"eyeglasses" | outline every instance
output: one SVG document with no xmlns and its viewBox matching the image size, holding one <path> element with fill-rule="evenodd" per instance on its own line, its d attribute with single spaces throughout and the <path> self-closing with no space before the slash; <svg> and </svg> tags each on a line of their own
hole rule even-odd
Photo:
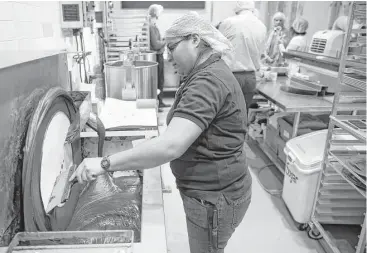
<svg viewBox="0 0 367 253">
<path fill-rule="evenodd" d="M 182 39 L 175 43 L 170 45 L 167 44 L 167 48 L 172 54 L 173 52 L 179 44 L 180 43 L 184 40 L 186 40 L 184 39 L 186 38 Z"/>
<path fill-rule="evenodd" d="M 167 49 L 171 52 L 169 53 L 173 53 L 173 52 L 182 41 L 187 40 L 192 36 L 190 35 L 188 36 L 186 36 L 177 42 L 172 44 L 171 45 L 167 44 Z"/>
</svg>

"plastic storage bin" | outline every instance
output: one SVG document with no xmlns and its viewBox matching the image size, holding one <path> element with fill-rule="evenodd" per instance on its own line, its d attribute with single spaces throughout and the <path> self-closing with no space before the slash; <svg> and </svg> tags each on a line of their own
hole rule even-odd
<svg viewBox="0 0 367 253">
<path fill-rule="evenodd" d="M 321 130 L 293 138 L 287 142 L 284 151 L 287 156 L 282 196 L 284 201 L 295 221 L 299 223 L 306 223 L 310 221 L 313 204 L 315 199 L 317 186 L 322 167 L 321 164 L 323 159 L 323 155 L 326 142 L 327 130 Z"/>
</svg>

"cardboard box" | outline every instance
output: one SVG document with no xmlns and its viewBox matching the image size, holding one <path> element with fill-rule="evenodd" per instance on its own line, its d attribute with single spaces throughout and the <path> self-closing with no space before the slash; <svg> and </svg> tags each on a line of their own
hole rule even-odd
<svg viewBox="0 0 367 253">
<path fill-rule="evenodd" d="M 278 135 L 285 141 L 291 140 L 293 131 L 293 126 L 291 125 L 282 118 L 278 118 L 278 129 L 279 133 Z M 298 131 L 297 136 L 298 136 L 312 132 L 312 130 L 308 128 L 304 128 L 306 129 L 298 129 Z"/>
<path fill-rule="evenodd" d="M 265 142 L 276 154 L 277 150 L 277 146 L 276 139 L 278 136 L 280 139 L 279 135 L 278 130 L 271 125 L 269 123 L 266 128 L 265 141 Z"/>
</svg>

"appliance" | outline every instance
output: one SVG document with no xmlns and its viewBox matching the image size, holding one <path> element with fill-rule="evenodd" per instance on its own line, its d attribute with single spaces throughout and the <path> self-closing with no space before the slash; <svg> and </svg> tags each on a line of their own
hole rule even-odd
<svg viewBox="0 0 367 253">
<path fill-rule="evenodd" d="M 83 9 L 82 2 L 80 1 L 62 1 L 61 3 L 60 1 L 61 21 L 61 28 L 66 29 L 79 29 L 83 28 L 84 21 L 83 18 Z"/>
<path fill-rule="evenodd" d="M 106 78 L 105 82 L 106 88 L 106 93 L 107 97 L 118 99 L 123 99 L 124 95 L 129 94 L 129 100 L 142 99 L 156 99 L 157 95 L 157 82 L 158 84 L 157 70 L 158 62 L 142 61 L 137 61 L 135 60 L 131 62 L 125 61 L 120 61 L 108 62 L 105 64 Z M 135 94 L 132 95 L 132 90 L 135 90 Z"/>
<path fill-rule="evenodd" d="M 340 58 L 340 54 L 341 54 L 344 36 L 344 32 L 339 30 L 322 30 L 324 31 L 319 31 L 317 32 L 313 35 L 309 51 L 309 53 L 311 53 L 324 56 Z"/>
</svg>

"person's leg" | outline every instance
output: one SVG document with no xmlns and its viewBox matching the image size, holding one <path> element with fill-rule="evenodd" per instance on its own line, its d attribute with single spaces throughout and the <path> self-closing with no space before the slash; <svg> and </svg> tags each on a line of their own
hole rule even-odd
<svg viewBox="0 0 367 253">
<path fill-rule="evenodd" d="M 219 200 L 218 207 L 219 212 L 218 223 L 218 253 L 223 252 L 228 242 L 235 230 L 239 225 L 242 221 L 247 211 L 251 201 L 251 189 L 248 193 L 239 199 L 233 202 L 228 202 L 223 196 L 220 202 Z M 239 248 L 238 253 L 243 252 Z M 232 253 L 237 253 L 236 251 Z"/>
<path fill-rule="evenodd" d="M 224 250 L 230 238 L 235 230 L 242 220 L 249 206 L 251 198 L 251 191 L 246 196 L 232 203 L 228 203 L 222 195 L 216 206 L 209 203 L 202 204 L 199 200 L 181 194 L 186 215 L 187 228 L 190 247 L 190 253 L 224 253 Z"/>
<path fill-rule="evenodd" d="M 183 202 L 184 209 L 186 216 L 187 229 L 190 249 L 190 253 L 213 253 L 215 252 L 210 242 L 210 231 L 208 221 L 208 215 L 207 206 L 202 204 L 196 199 L 187 196 L 181 193 L 181 195 Z"/>
<path fill-rule="evenodd" d="M 158 82 L 157 87 L 160 91 L 160 93 L 158 96 L 159 103 L 159 107 L 169 107 L 169 105 L 164 104 L 163 101 L 163 97 L 164 79 L 164 59 L 163 54 L 157 54 L 158 72 Z"/>
<path fill-rule="evenodd" d="M 252 103 L 254 95 L 255 95 L 256 87 L 256 76 L 255 72 L 247 72 L 249 73 L 245 73 L 245 79 L 247 92 L 245 95 L 246 102 L 247 108 L 248 109 Z"/>
<path fill-rule="evenodd" d="M 250 105 L 251 105 L 256 88 L 256 77 L 255 72 L 235 72 L 233 73 L 239 83 L 245 98 L 246 108 L 248 112 L 248 110 Z"/>
</svg>

